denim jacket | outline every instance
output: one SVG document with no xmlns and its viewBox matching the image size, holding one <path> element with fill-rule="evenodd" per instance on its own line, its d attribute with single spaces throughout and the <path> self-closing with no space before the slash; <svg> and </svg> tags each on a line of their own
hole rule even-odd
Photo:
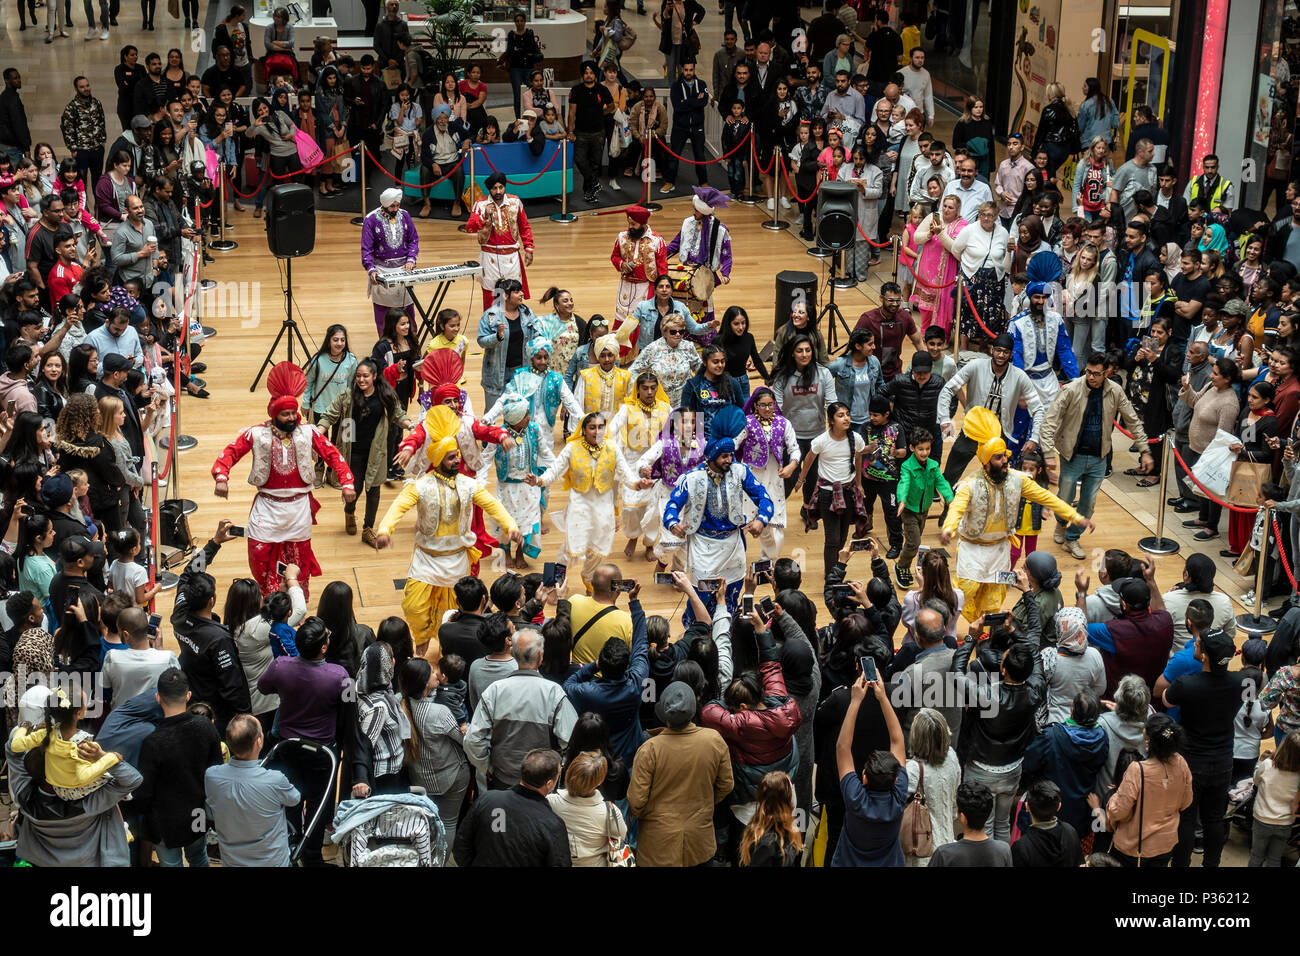
<svg viewBox="0 0 1300 956">
<path fill-rule="evenodd" d="M 829 369 L 834 379 L 837 400 L 846 403 L 852 408 L 853 397 L 855 389 L 855 376 L 856 368 L 848 355 L 842 355 L 830 364 Z M 883 385 L 881 365 L 877 357 L 872 355 L 868 357 L 867 366 L 870 376 L 870 385 L 868 399 L 877 395 Z"/>
<path fill-rule="evenodd" d="M 509 346 L 510 330 L 501 305 L 494 305 L 483 313 L 478 325 L 477 342 L 484 350 L 481 381 L 484 389 L 496 392 L 504 391 L 507 375 L 505 364 Z M 519 307 L 521 331 L 526 342 L 543 333 L 543 324 L 526 304 Z M 505 335 L 499 341 L 496 334 L 498 323 L 506 326 Z"/>
</svg>

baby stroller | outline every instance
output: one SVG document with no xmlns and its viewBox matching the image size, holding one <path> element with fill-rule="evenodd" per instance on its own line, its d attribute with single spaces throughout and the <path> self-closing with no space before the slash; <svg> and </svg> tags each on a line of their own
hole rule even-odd
<svg viewBox="0 0 1300 956">
<path fill-rule="evenodd" d="M 322 794 L 314 808 L 309 805 L 306 799 L 296 807 L 286 807 L 285 812 L 289 829 L 289 841 L 291 848 L 290 865 L 297 863 L 306 845 L 308 835 L 321 824 L 326 806 L 332 801 L 339 760 L 330 747 L 298 738 L 291 738 L 278 741 L 260 762 L 263 767 L 281 771 L 301 794 Z M 313 763 L 328 764 L 329 770 L 328 778 L 322 777 L 317 786 L 309 786 L 302 768 Z"/>
<path fill-rule="evenodd" d="M 338 806 L 329 840 L 339 846 L 345 867 L 442 867 L 448 851 L 445 830 L 434 802 L 421 791 L 395 794 L 374 794 L 367 798 L 345 800 Z"/>
<path fill-rule="evenodd" d="M 1256 790 L 1252 778 L 1245 778 L 1233 784 L 1229 792 L 1229 802 L 1224 814 L 1225 823 L 1241 831 L 1249 841 L 1254 825 L 1253 809 L 1256 797 Z M 1300 848 L 1300 816 L 1292 824 L 1288 845 L 1292 849 Z M 1290 858 L 1289 850 L 1283 858 Z"/>
</svg>

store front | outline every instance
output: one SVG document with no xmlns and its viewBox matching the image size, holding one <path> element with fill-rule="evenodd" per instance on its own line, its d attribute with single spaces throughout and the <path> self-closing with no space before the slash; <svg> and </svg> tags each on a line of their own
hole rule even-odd
<svg viewBox="0 0 1300 956">
<path fill-rule="evenodd" d="M 1266 0 L 1261 4 L 1257 41 L 1252 51 L 1252 61 L 1249 124 L 1245 141 L 1241 196 L 1245 208 L 1276 208 L 1282 201 L 1286 184 L 1295 174 L 1293 159 L 1297 118 L 1297 85 L 1300 81 L 1300 9 L 1295 0 Z"/>
</svg>

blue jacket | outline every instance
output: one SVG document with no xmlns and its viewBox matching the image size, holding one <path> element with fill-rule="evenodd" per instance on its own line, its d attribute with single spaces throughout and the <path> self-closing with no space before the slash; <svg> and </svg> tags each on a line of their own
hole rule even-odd
<svg viewBox="0 0 1300 956">
<path fill-rule="evenodd" d="M 156 728 L 157 723 L 163 719 L 163 713 L 156 699 L 154 690 L 141 693 L 113 708 L 96 736 L 96 740 L 105 751 L 120 753 L 125 761 L 133 766 L 138 762 L 141 744 Z"/>
<path fill-rule="evenodd" d="M 836 359 L 830 364 L 829 369 L 834 379 L 837 400 L 849 405 L 851 411 L 855 389 L 855 368 L 849 355 L 845 354 Z M 881 364 L 874 354 L 868 357 L 867 366 L 870 378 L 868 393 L 868 400 L 878 394 L 883 385 Z"/>
<path fill-rule="evenodd" d="M 506 357 L 508 353 L 510 334 L 507 320 L 500 305 L 495 305 L 483 313 L 478 325 L 477 342 L 484 350 L 481 381 L 483 389 L 498 393 L 504 390 L 507 380 Z M 521 305 L 519 309 L 521 331 L 526 345 L 527 341 L 543 334 L 543 324 L 527 305 Z M 505 334 L 499 341 L 496 334 L 497 324 L 507 325 Z"/>
<path fill-rule="evenodd" d="M 1097 774 L 1109 756 L 1108 739 L 1103 728 L 1098 724 L 1088 728 L 1068 722 L 1050 725 L 1030 742 L 1023 759 L 1021 779 L 1027 783 L 1042 778 L 1052 780 L 1060 787 L 1062 802 L 1059 817 L 1072 825 L 1080 833 L 1091 832 L 1091 811 L 1086 802 L 1087 794 L 1095 788 Z"/>
<path fill-rule="evenodd" d="M 602 715 L 608 724 L 612 751 L 630 771 L 637 750 L 646 739 L 640 720 L 642 695 L 650 670 L 645 613 L 640 602 L 634 599 L 629 605 L 633 628 L 632 658 L 623 677 L 617 681 L 596 677 L 599 665 L 596 661 L 585 665 L 563 683 L 563 688 L 577 713 L 594 712 Z"/>
<path fill-rule="evenodd" d="M 672 107 L 672 127 L 690 131 L 703 130 L 705 110 L 709 104 L 708 85 L 698 74 L 693 82 L 696 86 L 696 97 L 688 97 L 685 80 L 679 77 L 670 87 L 670 99 Z"/>
</svg>

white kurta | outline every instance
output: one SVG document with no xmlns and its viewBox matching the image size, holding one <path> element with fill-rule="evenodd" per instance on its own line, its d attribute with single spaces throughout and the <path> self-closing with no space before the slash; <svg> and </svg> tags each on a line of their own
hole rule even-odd
<svg viewBox="0 0 1300 956">
<path fill-rule="evenodd" d="M 624 403 L 607 427 L 606 434 L 613 437 L 620 451 L 629 462 L 637 461 L 636 470 L 640 468 L 640 460 L 652 444 L 658 440 L 658 433 L 651 434 L 650 417 L 639 410 L 634 411 Z M 630 484 L 622 487 L 622 500 L 624 507 L 636 509 L 645 508 L 653 498 L 654 488 L 638 489 Z M 633 426 L 629 429 L 631 441 L 625 440 L 625 431 L 630 418 Z"/>
<path fill-rule="evenodd" d="M 593 488 L 585 492 L 570 489 L 564 515 L 565 535 L 564 554 L 570 561 L 590 555 L 606 556 L 612 552 L 617 528 L 616 496 L 619 483 L 639 481 L 639 476 L 634 473 L 620 451 L 615 448 L 615 483 L 608 491 L 600 492 Z M 542 485 L 549 486 L 568 473 L 573 454 L 585 452 L 578 441 L 567 443 L 554 462 L 539 479 Z"/>
<path fill-rule="evenodd" d="M 782 466 L 770 451 L 766 461 L 761 468 L 750 467 L 750 471 L 768 493 L 773 505 L 773 515 L 768 527 L 784 528 L 787 524 L 787 509 L 785 487 L 785 481 L 779 474 Z M 784 435 L 785 453 L 788 463 L 797 463 L 802 459 L 793 427 L 787 424 Z M 753 520 L 757 514 L 757 507 L 747 497 L 745 505 L 746 520 Z M 747 435 L 747 428 L 742 430 L 735 440 L 738 449 L 742 447 Z M 736 458 L 737 462 L 743 460 L 738 452 Z"/>
</svg>

